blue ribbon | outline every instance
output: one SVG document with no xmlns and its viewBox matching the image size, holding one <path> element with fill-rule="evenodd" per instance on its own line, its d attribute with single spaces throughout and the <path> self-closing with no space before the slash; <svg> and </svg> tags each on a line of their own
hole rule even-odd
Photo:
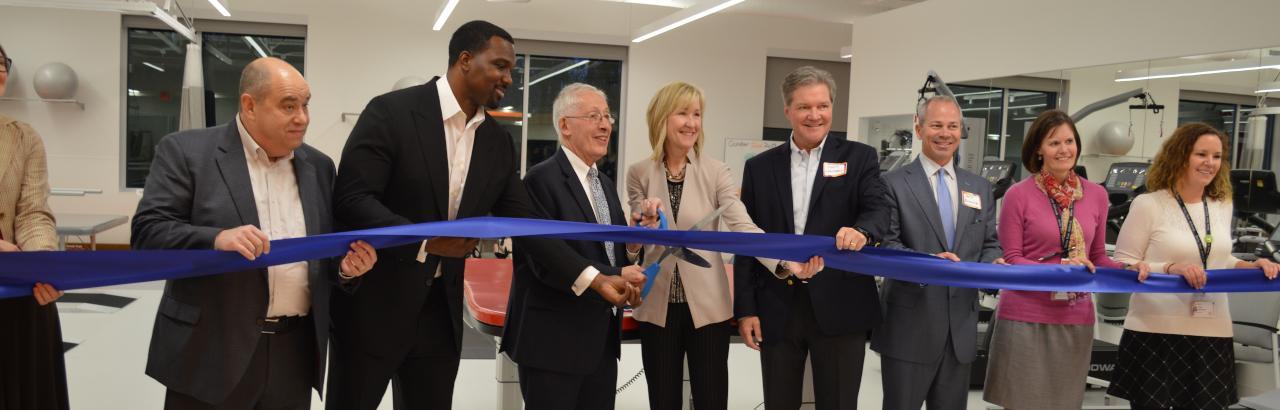
<svg viewBox="0 0 1280 410">
<path fill-rule="evenodd" d="M 1054 291 L 1187 293 L 1196 292 L 1178 276 L 1154 274 L 1144 283 L 1137 282 L 1135 271 L 1101 268 L 1093 275 L 1078 266 L 1052 265 L 1001 266 L 966 262 L 952 262 L 924 254 L 875 248 L 854 252 L 837 250 L 831 237 L 766 233 L 698 232 L 651 229 L 561 221 L 484 217 L 451 221 L 387 227 L 272 241 L 271 253 L 251 262 L 235 253 L 209 250 L 24 252 L 0 253 L 0 298 L 30 295 L 35 282 L 49 283 L 61 290 L 75 289 L 198 276 L 258 268 L 291 262 L 343 256 L 353 240 L 365 240 L 377 248 L 403 245 L 438 236 L 489 238 L 525 236 L 677 246 L 749 256 L 804 262 L 814 255 L 825 258 L 826 267 L 914 282 L 961 287 Z M 1203 292 L 1253 292 L 1280 291 L 1280 281 L 1267 280 L 1258 269 L 1209 270 L 1210 279 Z"/>
</svg>

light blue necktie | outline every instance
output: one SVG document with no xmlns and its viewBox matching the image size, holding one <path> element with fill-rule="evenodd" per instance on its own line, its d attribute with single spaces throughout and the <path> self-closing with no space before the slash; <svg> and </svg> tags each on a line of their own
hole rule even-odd
<svg viewBox="0 0 1280 410">
<path fill-rule="evenodd" d="M 946 241 L 947 250 L 951 250 L 954 246 L 955 226 L 954 220 L 952 199 L 945 180 L 946 170 L 940 168 L 937 172 L 936 195 L 937 202 Z"/>
</svg>

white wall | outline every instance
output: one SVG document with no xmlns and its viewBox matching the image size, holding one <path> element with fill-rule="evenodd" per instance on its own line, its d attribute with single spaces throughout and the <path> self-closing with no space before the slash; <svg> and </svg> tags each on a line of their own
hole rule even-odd
<svg viewBox="0 0 1280 410">
<path fill-rule="evenodd" d="M 32 77 L 39 66 L 52 62 L 63 62 L 77 72 L 79 85 L 75 98 L 85 104 L 83 112 L 73 105 L 38 102 L 0 101 L 0 112 L 31 124 L 43 138 L 49 160 L 50 183 L 53 188 L 81 188 L 102 189 L 104 194 L 79 197 L 52 197 L 49 205 L 57 213 L 133 214 L 138 197 L 134 192 L 119 191 L 121 167 L 121 36 L 120 15 L 115 13 L 60 10 L 36 8 L 0 7 L 0 37 L 8 54 L 15 62 L 14 71 L 8 81 L 6 97 L 38 98 L 32 87 Z M 127 243 L 127 226 L 113 229 L 97 239 L 111 243 Z"/>
<path fill-rule="evenodd" d="M 385 1 L 379 6 L 356 7 L 349 3 L 326 0 L 284 0 L 264 3 L 236 2 L 232 7 L 235 19 L 308 25 L 306 70 L 313 94 L 308 142 L 337 159 L 355 120 L 341 122 L 341 112 L 360 112 L 371 97 L 389 91 L 395 81 L 410 74 L 425 77 L 442 74 L 446 70 L 448 36 L 463 22 L 481 17 L 510 30 L 517 38 L 630 45 L 624 105 L 626 123 L 621 125 L 622 167 L 649 156 L 644 112 L 653 93 L 668 82 L 682 80 L 702 87 L 707 94 L 705 154 L 721 158 L 724 138 L 760 138 L 763 122 L 765 80 L 765 63 L 768 56 L 834 59 L 851 34 L 850 25 L 731 13 L 718 14 L 639 44 L 628 43 L 629 32 L 673 10 L 605 2 L 541 1 L 572 5 L 579 13 L 561 13 L 525 4 L 463 2 L 441 32 L 429 30 L 438 2 Z M 0 111 L 28 122 L 44 134 L 50 155 L 51 183 L 54 187 L 101 188 L 106 194 L 77 198 L 54 198 L 51 202 L 55 212 L 133 215 L 138 197 L 133 190 L 120 191 L 121 143 L 121 16 L 114 13 L 0 6 L 0 37 L 18 65 L 11 81 L 9 96 L 32 96 L 28 74 L 45 61 L 63 61 L 80 74 L 81 87 L 77 97 L 87 104 L 83 112 L 67 106 L 32 103 L 0 102 Z M 99 237 L 101 243 L 128 243 L 128 228 L 121 226 Z M 183 2 L 192 17 L 213 18 L 206 4 Z"/>
<path fill-rule="evenodd" d="M 764 125 L 762 113 L 771 108 L 781 111 L 782 107 L 766 107 L 763 87 L 781 84 L 765 84 L 767 57 L 777 49 L 797 48 L 829 52 L 834 58 L 850 30 L 847 25 L 820 23 L 798 20 L 747 15 L 726 14 L 713 16 L 681 29 L 632 46 L 630 52 L 626 115 L 630 119 L 626 126 L 621 163 L 628 165 L 648 157 L 651 153 L 643 118 L 649 101 L 657 90 L 669 82 L 680 80 L 702 87 L 707 99 L 703 125 L 706 136 L 703 147 L 703 154 L 722 159 L 725 138 L 759 139 Z"/>
<path fill-rule="evenodd" d="M 1280 42 L 1280 26 L 1273 21 L 1280 12 L 1280 2 L 1268 0 L 1245 0 L 1226 2 L 1210 2 L 1194 0 L 1140 0 L 1124 1 L 1090 0 L 1064 1 L 1042 0 L 933 0 L 856 20 L 853 25 L 850 122 L 866 116 L 908 113 L 928 70 L 935 69 L 946 81 L 955 82 L 1115 63 L 1273 46 Z"/>
</svg>

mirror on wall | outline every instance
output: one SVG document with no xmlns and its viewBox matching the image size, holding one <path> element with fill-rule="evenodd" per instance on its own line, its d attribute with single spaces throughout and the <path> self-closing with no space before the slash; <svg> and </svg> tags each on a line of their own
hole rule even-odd
<svg viewBox="0 0 1280 410">
<path fill-rule="evenodd" d="M 1280 46 L 1086 67 L 1067 67 L 1057 70 L 978 80 L 948 79 L 948 84 L 961 106 L 967 129 L 966 141 L 962 142 L 957 164 L 997 183 L 997 191 L 1028 176 L 1020 161 L 1023 139 L 1035 117 L 1046 110 L 1061 109 L 1076 118 L 1082 142 L 1077 173 L 1107 188 L 1113 209 L 1108 238 L 1111 244 L 1132 198 L 1145 189 L 1146 171 L 1165 139 L 1179 126 L 1197 121 L 1211 125 L 1227 136 L 1226 164 L 1230 164 L 1234 195 L 1236 252 L 1249 253 L 1268 238 L 1280 239 L 1275 225 L 1280 224 L 1280 195 L 1275 186 L 1280 165 Z M 920 150 L 911 125 L 915 107 L 902 107 L 899 115 L 859 118 L 863 139 L 881 152 L 881 168 L 886 171 L 910 162 Z"/>
</svg>

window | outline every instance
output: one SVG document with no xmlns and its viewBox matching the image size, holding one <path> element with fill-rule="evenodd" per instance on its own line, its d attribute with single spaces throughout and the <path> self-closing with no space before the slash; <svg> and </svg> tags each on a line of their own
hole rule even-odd
<svg viewBox="0 0 1280 410">
<path fill-rule="evenodd" d="M 956 85 L 948 86 L 954 94 L 961 108 L 962 116 L 966 118 L 979 119 L 985 123 L 981 137 L 985 139 L 984 150 L 984 157 L 998 157 L 1000 145 L 1000 120 L 1002 116 L 1002 101 L 1005 90 L 997 88 Z M 979 137 L 970 134 L 970 138 Z"/>
<path fill-rule="evenodd" d="M 154 154 L 154 148 L 161 138 L 178 130 L 187 39 L 149 19 L 126 19 L 125 96 L 124 188 L 142 188 L 145 183 Z M 232 22 L 214 22 L 195 20 L 197 34 L 201 36 L 206 127 L 232 122 L 238 107 L 239 78 L 244 66 L 254 59 L 264 55 L 282 58 L 303 73 L 305 58 L 305 27 L 249 24 Z"/>
<path fill-rule="evenodd" d="M 140 188 L 144 185 L 154 153 L 154 148 L 161 138 L 178 129 L 182 79 L 186 50 L 183 37 L 169 30 L 129 29 L 127 33 L 126 88 L 125 187 L 130 188 Z"/>
<path fill-rule="evenodd" d="M 523 159 L 521 172 L 553 156 L 561 144 L 552 117 L 552 106 L 560 90 L 571 83 L 580 82 L 597 87 L 606 94 L 608 104 L 617 121 L 613 127 L 608 154 L 597 163 L 598 170 L 618 182 L 619 139 L 624 123 L 622 102 L 625 48 L 590 45 L 556 43 L 526 40 L 517 40 L 517 50 L 526 52 L 518 55 L 512 74 L 512 82 L 497 109 L 489 112 L 512 136 L 518 157 Z"/>
<path fill-rule="evenodd" d="M 201 33 L 203 69 L 205 90 L 206 126 L 214 126 L 231 122 L 238 111 L 238 95 L 239 81 L 243 68 L 254 59 L 265 56 L 277 57 L 286 61 L 305 75 L 304 66 L 305 38 L 275 36 L 220 33 Z"/>
<path fill-rule="evenodd" d="M 1004 140 L 1005 151 L 1004 160 L 1021 163 L 1021 152 L 1024 139 L 1031 124 L 1039 114 L 1057 107 L 1057 95 L 1053 92 L 1031 91 L 1024 90 L 1006 89 L 1007 98 L 1006 102 L 1006 125 L 1004 129 Z"/>
<path fill-rule="evenodd" d="M 1177 124 L 1179 126 L 1194 122 L 1203 122 L 1223 132 L 1228 137 L 1227 145 L 1231 151 L 1227 153 L 1227 159 L 1235 162 L 1242 151 L 1247 140 L 1247 124 L 1249 112 L 1256 108 L 1255 106 L 1238 104 L 1185 100 L 1180 100 Z"/>
</svg>

